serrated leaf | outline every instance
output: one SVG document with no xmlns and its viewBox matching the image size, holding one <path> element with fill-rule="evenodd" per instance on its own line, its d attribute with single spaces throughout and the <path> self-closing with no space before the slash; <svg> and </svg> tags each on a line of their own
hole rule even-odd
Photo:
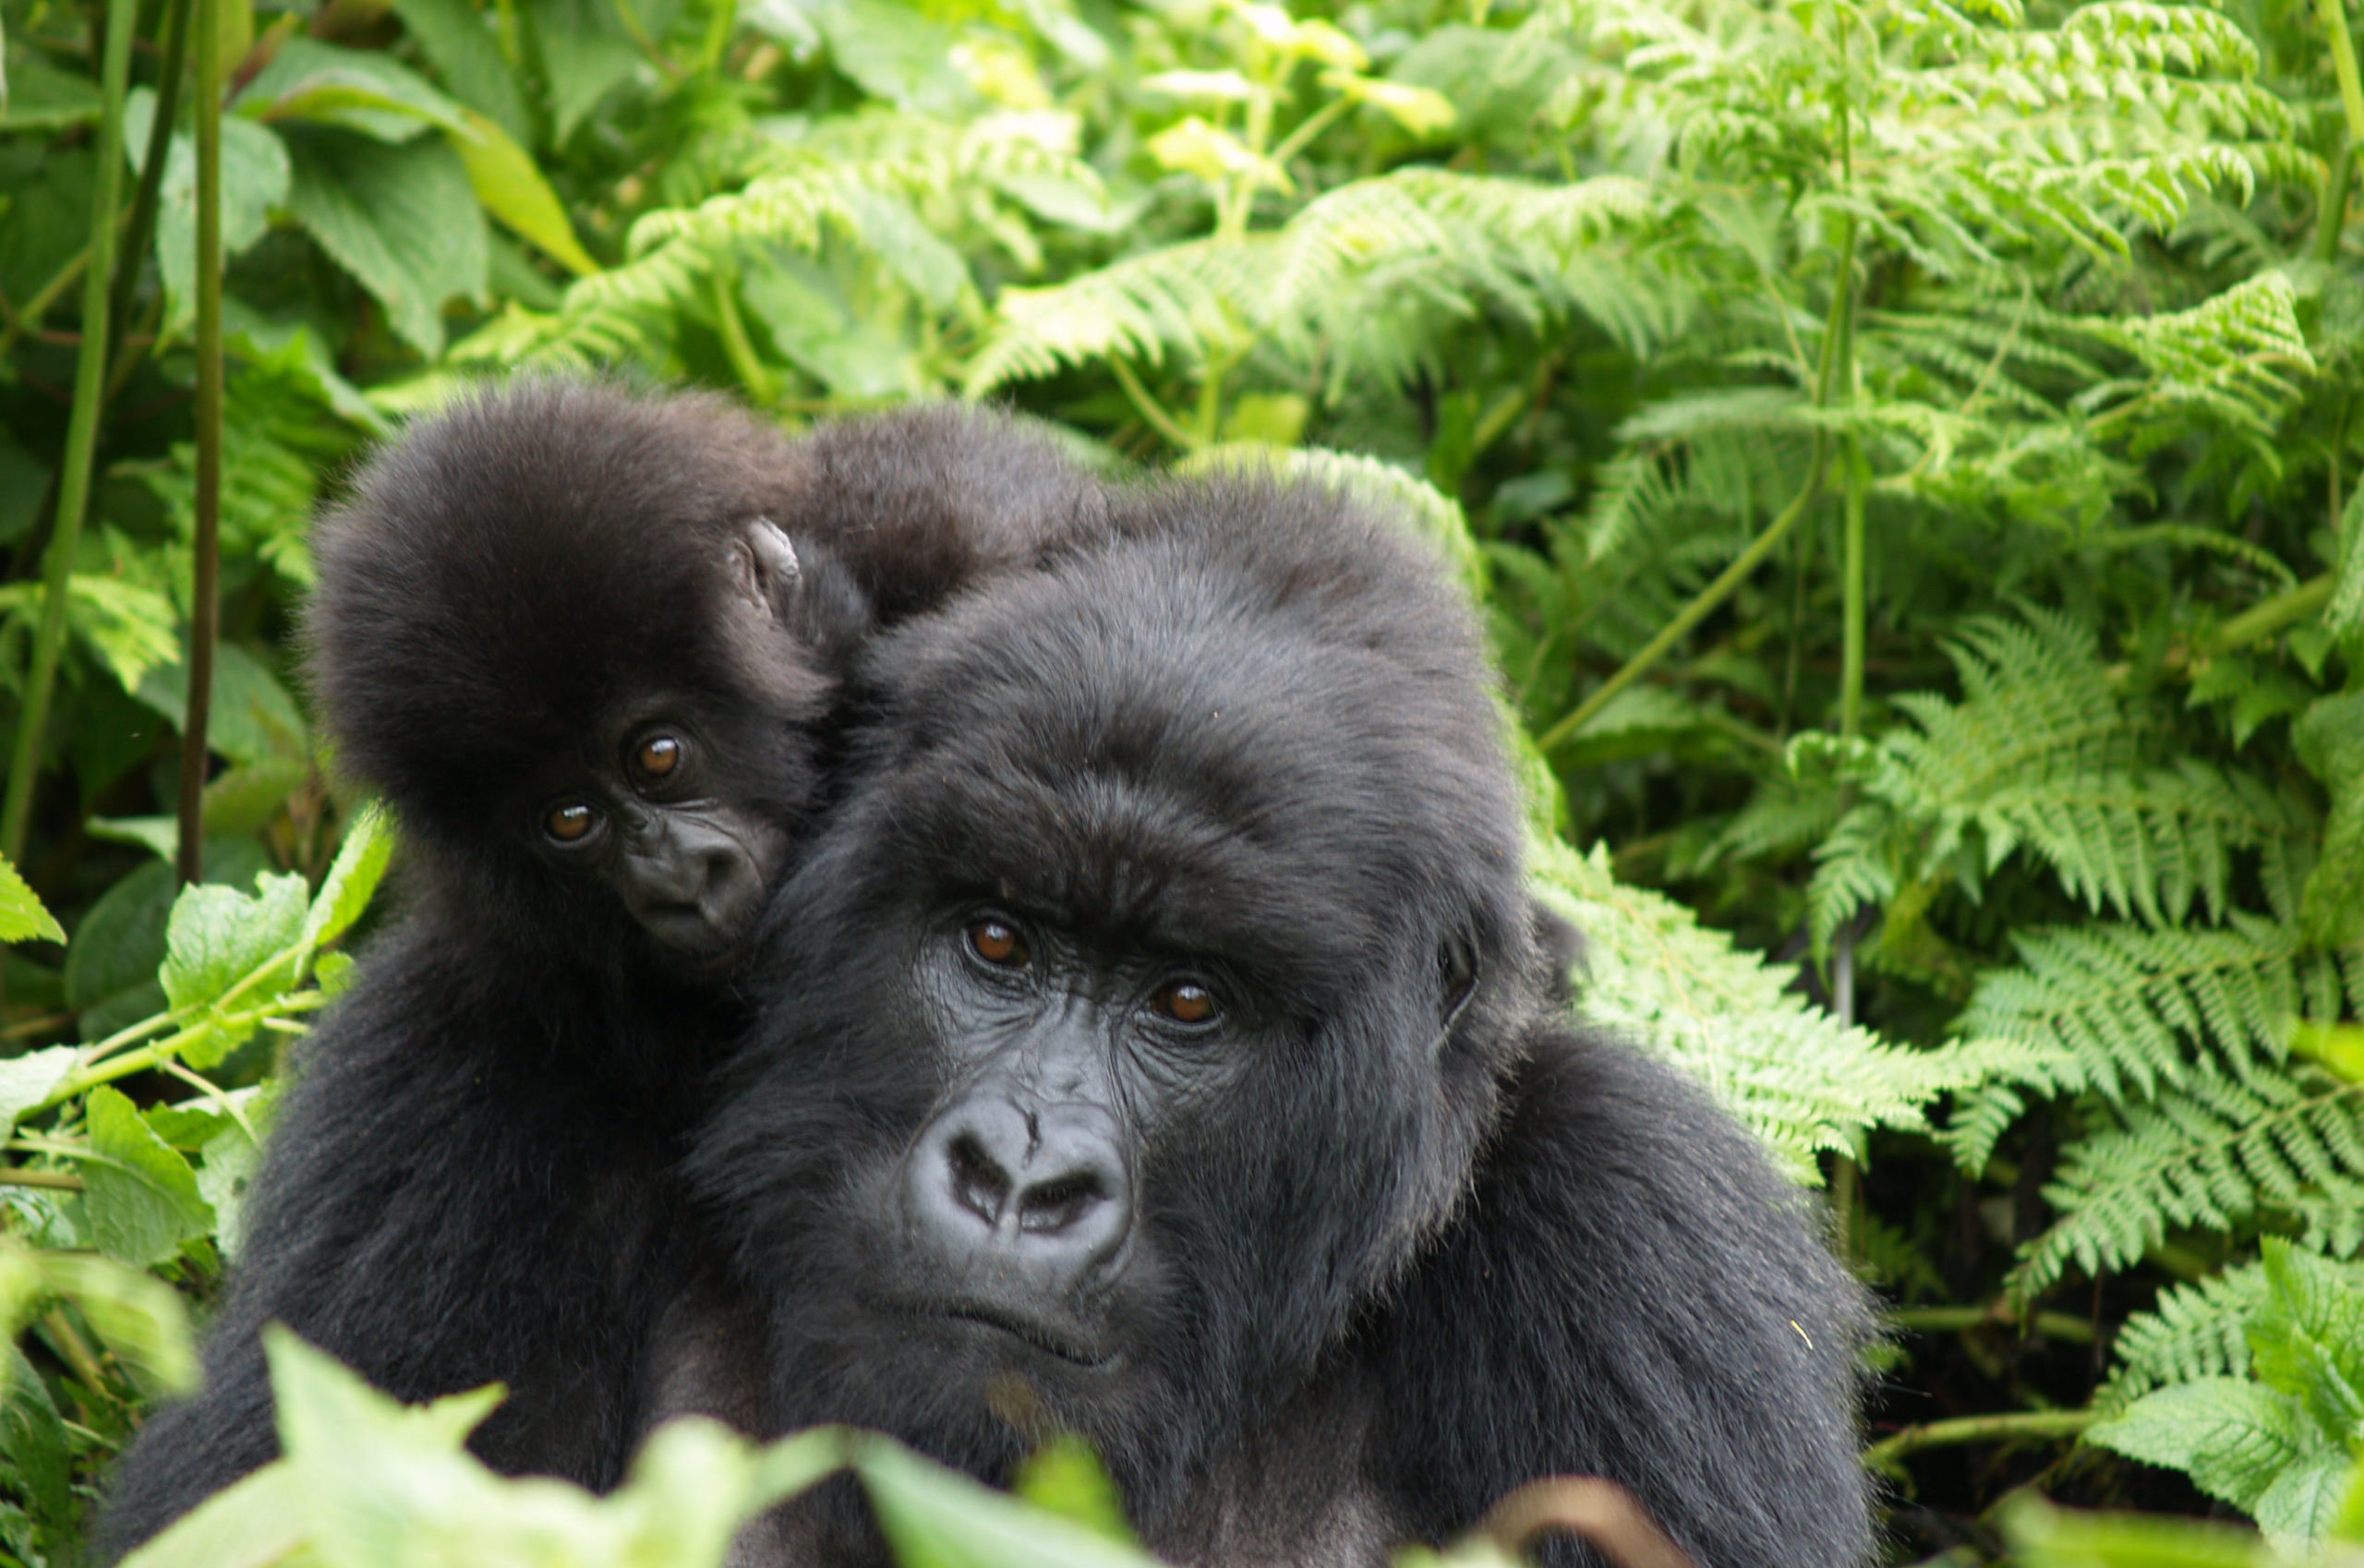
<svg viewBox="0 0 2364 1568">
<path fill-rule="evenodd" d="M 2271 1539 L 2310 1547 L 2325 1539 L 2339 1515 L 2349 1476 L 2356 1466 L 2346 1449 L 2331 1449 L 2313 1460 L 2288 1466 L 2277 1476 L 2250 1512 L 2261 1529 Z"/>
<path fill-rule="evenodd" d="M 445 341 L 440 311 L 451 297 L 481 298 L 487 290 L 489 257 L 483 216 L 464 165 L 444 139 L 428 138 L 395 147 L 322 130 L 295 145 L 289 210 L 323 249 L 386 308 L 391 329 L 428 360 L 440 356 Z"/>
<path fill-rule="evenodd" d="M 224 259 L 240 257 L 268 232 L 270 211 L 284 203 L 292 174 L 287 151 L 277 134 L 264 126 L 234 115 L 221 119 L 221 237 Z M 176 130 L 170 139 L 159 194 L 153 249 L 168 303 L 161 330 L 169 336 L 187 331 L 193 318 L 195 293 L 197 161 L 193 136 Z M 125 115 L 127 149 L 136 163 L 146 147 L 155 108 L 155 93 L 143 88 L 127 96 Z"/>
<path fill-rule="evenodd" d="M 244 1128 L 233 1121 L 224 1126 L 203 1143 L 197 1176 L 199 1190 L 215 1214 L 215 1241 L 225 1260 L 235 1261 L 243 1243 L 243 1205 L 259 1163 L 260 1150 Z"/>
<path fill-rule="evenodd" d="M 66 941 L 66 933 L 6 856 L 0 854 L 0 944 L 36 939 L 62 943 Z"/>
<path fill-rule="evenodd" d="M 562 204 L 528 153 L 488 116 L 473 110 L 463 110 L 467 133 L 452 132 L 451 140 L 486 211 L 579 276 L 599 271 L 597 262 L 582 247 Z"/>
<path fill-rule="evenodd" d="M 2364 1295 L 2356 1290 L 2352 1274 L 2335 1262 L 2296 1248 L 2281 1237 L 2268 1236 L 2261 1248 L 2270 1291 L 2263 1306 L 2245 1326 L 2255 1375 L 2269 1387 L 2299 1400 L 2328 1437 L 2344 1447 L 2364 1439 Z"/>
<path fill-rule="evenodd" d="M 305 919 L 298 940 L 308 955 L 344 934 L 361 916 L 382 879 L 396 843 L 392 821 L 381 803 L 372 802 L 355 816 Z"/>
<path fill-rule="evenodd" d="M 542 61 L 556 142 L 564 143 L 583 119 L 609 91 L 632 75 L 641 65 L 641 55 L 606 0 L 525 0 L 521 7 Z"/>
<path fill-rule="evenodd" d="M 210 1006 L 271 957 L 295 946 L 305 928 L 309 899 L 304 879 L 296 874 L 266 874 L 257 879 L 257 892 L 250 896 L 216 884 L 185 887 L 175 902 L 167 932 L 167 955 L 159 976 L 175 1008 Z"/>
<path fill-rule="evenodd" d="M 2135 1402 L 2123 1416 L 2090 1429 L 2087 1440 L 2144 1462 L 2186 1471 L 2197 1486 L 2249 1514 L 2285 1469 L 2313 1462 L 2328 1451 L 2327 1441 L 2295 1399 L 2253 1382 L 2229 1378 L 2203 1378 L 2153 1393 Z"/>
<path fill-rule="evenodd" d="M 89 1230 L 101 1254 L 136 1268 L 151 1267 L 176 1257 L 182 1241 L 205 1236 L 212 1229 L 213 1214 L 199 1191 L 190 1164 L 155 1134 L 126 1096 L 109 1086 L 93 1089 L 87 1103 L 90 1157 L 83 1161 L 84 1201 Z"/>
</svg>

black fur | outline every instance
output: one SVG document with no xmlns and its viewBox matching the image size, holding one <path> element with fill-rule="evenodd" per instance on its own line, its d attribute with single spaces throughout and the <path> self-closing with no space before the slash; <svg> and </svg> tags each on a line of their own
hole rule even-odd
<svg viewBox="0 0 2364 1568">
<path fill-rule="evenodd" d="M 316 536 L 321 582 L 309 623 L 312 680 L 344 769 L 390 800 L 403 828 L 405 915 L 367 954 L 354 986 L 306 1043 L 253 1200 L 231 1294 L 206 1344 L 204 1392 L 157 1414 L 121 1465 L 102 1536 L 109 1556 L 126 1550 L 277 1450 L 258 1329 L 278 1319 L 410 1401 L 501 1380 L 511 1396 L 475 1441 L 494 1465 L 610 1485 L 646 1412 L 650 1326 L 705 1262 L 671 1172 L 720 1042 L 744 1025 L 734 965 L 744 937 L 726 921 L 686 952 L 633 916 L 610 874 L 535 838 L 550 780 L 616 771 L 616 740 L 655 713 L 695 738 L 696 804 L 759 884 L 777 880 L 826 782 L 838 669 L 870 630 L 1093 525 L 1099 490 L 1046 443 L 995 416 L 943 409 L 833 428 L 797 444 L 710 398 L 635 396 L 607 385 L 541 381 L 462 402 L 377 456 Z M 758 517 L 787 534 L 796 561 L 746 547 Z M 653 792 L 657 817 L 681 802 Z"/>
<path fill-rule="evenodd" d="M 769 1312 L 769 1422 L 873 1425 L 995 1482 L 1048 1429 L 1078 1431 L 1106 1459 L 1150 1547 L 1182 1562 L 1378 1562 L 1395 1541 L 1444 1541 L 1529 1478 L 1582 1471 L 1623 1480 L 1707 1568 L 1848 1568 L 1869 1550 L 1864 1481 L 1854 1458 L 1855 1355 L 1867 1323 L 1860 1293 L 1818 1241 L 1812 1215 L 1739 1128 L 1671 1071 L 1565 1021 L 1562 937 L 1536 918 L 1521 888 L 1521 814 L 1471 614 L 1401 533 L 1324 491 L 1243 481 L 1168 485 L 1121 505 L 1115 535 L 903 629 L 873 649 L 849 790 L 776 903 L 759 983 L 768 1007 L 690 1166 Z M 802 1563 L 872 1562 L 881 1548 L 842 1486 L 742 1547 Z M 1215 1019 L 1177 1029 L 1161 1013 L 1177 975 L 1222 999 Z M 933 1196 L 947 1116 L 956 1124 L 948 1209 Z M 995 1148 L 991 1119 L 1014 1106 L 1026 1136 Z"/>
</svg>

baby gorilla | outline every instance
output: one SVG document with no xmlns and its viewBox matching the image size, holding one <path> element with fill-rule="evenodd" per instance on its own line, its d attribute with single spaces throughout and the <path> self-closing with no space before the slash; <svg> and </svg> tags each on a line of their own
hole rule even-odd
<svg viewBox="0 0 2364 1568">
<path fill-rule="evenodd" d="M 1182 1563 L 1381 1563 L 1394 1542 L 1446 1540 L 1522 1481 L 1573 1471 L 1622 1480 L 1707 1568 L 1847 1568 L 1870 1544 L 1853 1412 L 1864 1303 L 1747 1134 L 1672 1071 L 1569 1024 L 1521 877 L 1522 816 L 1471 612 L 1405 533 L 1327 491 L 1240 480 L 1165 487 L 1120 504 L 1114 534 L 885 638 L 864 671 L 874 720 L 854 747 L 850 791 L 784 890 L 758 983 L 770 1007 L 692 1165 L 768 1306 L 771 1423 L 873 1426 L 996 1483 L 1048 1432 L 1078 1432 L 1104 1455 L 1148 1545 Z M 747 1552 L 801 1563 L 878 1562 L 883 1549 L 848 1489 L 778 1518 Z"/>
<path fill-rule="evenodd" d="M 1097 516 L 1099 491 L 1044 442 L 992 416 L 940 410 L 833 428 L 798 444 L 710 398 L 633 396 L 607 385 L 542 381 L 464 401 L 377 456 L 316 536 L 321 585 L 309 620 L 313 681 L 345 771 L 385 793 L 404 828 L 408 913 L 370 948 L 356 983 L 306 1044 L 256 1192 L 230 1297 L 207 1342 L 204 1393 L 158 1415 L 122 1465 L 103 1535 L 110 1552 L 124 1551 L 276 1451 L 259 1326 L 278 1319 L 407 1400 L 503 1381 L 511 1397 L 475 1439 L 493 1465 L 610 1485 L 645 1414 L 651 1326 L 705 1267 L 672 1172 L 719 1043 L 745 1027 L 733 970 L 825 788 L 838 669 L 871 628 L 1031 557 Z"/>
</svg>

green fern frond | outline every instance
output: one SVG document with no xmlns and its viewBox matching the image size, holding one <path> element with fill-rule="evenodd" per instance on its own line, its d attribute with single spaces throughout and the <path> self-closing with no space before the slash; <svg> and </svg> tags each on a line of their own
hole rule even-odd
<svg viewBox="0 0 2364 1568">
<path fill-rule="evenodd" d="M 2335 1019 L 2342 1015 L 2341 976 L 2334 959 L 2307 952 L 2293 928 L 2237 914 L 2226 929 L 2166 932 L 2104 923 L 2016 935 L 2018 965 L 1983 973 L 1958 1026 L 1965 1036 L 2021 1042 L 2037 1051 L 2032 1070 L 1995 1076 L 1961 1099 L 1942 1138 L 1965 1171 L 1982 1171 L 1996 1140 L 2034 1094 L 2054 1095 L 2096 1091 L 2118 1104 L 2148 1099 L 2205 1073 L 2250 1081 L 2287 1057 L 2291 1027 L 2298 1019 Z"/>
<path fill-rule="evenodd" d="M 1410 168 L 1341 187 L 1311 201 L 1276 230 L 1225 240 L 1201 239 L 1132 257 L 1049 288 L 1005 290 L 990 336 L 966 375 L 967 394 L 1110 356 L 1160 365 L 1170 353 L 1194 361 L 1262 337 L 1297 361 L 1326 360 L 1332 380 L 1356 374 L 1402 374 L 1421 350 L 1430 320 L 1461 320 L 1489 306 L 1534 321 L 1581 304 L 1610 329 L 1644 342 L 1664 338 L 1680 317 L 1681 296 L 1669 284 L 1616 286 L 1598 247 L 1604 235 L 1647 214 L 1644 187 L 1617 175 L 1556 187 Z"/>
<path fill-rule="evenodd" d="M 1616 883 L 1602 847 L 1585 856 L 1562 843 L 1531 846 L 1531 880 L 1540 897 L 1586 934 L 1587 979 L 1580 998 L 1584 1015 L 1692 1073 L 1774 1147 L 1802 1179 L 1812 1179 L 1817 1152 L 1860 1152 L 1868 1128 L 1925 1128 L 1924 1108 L 1936 1095 L 1975 1080 L 1989 1065 L 1958 1049 L 1921 1053 L 1887 1044 L 1867 1031 L 1845 1028 L 1788 988 L 1793 971 L 1734 949 L 1727 936 L 1699 925 L 1690 911 L 1659 895 Z"/>
<path fill-rule="evenodd" d="M 2059 1278 L 2072 1262 L 2093 1274 L 2131 1265 L 2175 1226 L 2239 1229 L 2268 1206 L 2300 1212 L 2324 1205 L 2364 1208 L 2364 1087 L 2305 1068 L 2286 1075 L 2259 1071 L 2245 1080 L 2197 1075 L 2151 1104 L 2126 1108 L 2117 1126 L 2071 1145 L 2044 1196 L 2060 1217 L 2028 1246 L 2008 1284 L 2015 1297 L 2027 1300 Z"/>
<path fill-rule="evenodd" d="M 2249 1262 L 2195 1283 L 2177 1285 L 2162 1293 L 2152 1310 L 2131 1315 L 2119 1329 L 2113 1346 L 2117 1364 L 2093 1403 L 2105 1415 L 2116 1413 L 2154 1388 L 2210 1376 L 2247 1376 L 2251 1359 L 2244 1331 L 2248 1321 L 2267 1297 L 2268 1285 L 2261 1262 Z"/>
<path fill-rule="evenodd" d="M 2234 853 L 2253 848 L 2285 858 L 2312 841 L 2318 826 L 2296 794 L 2274 791 L 2249 774 L 2185 756 L 2170 768 L 2147 765 L 2163 717 L 2121 694 L 2105 667 L 2092 631 L 2058 614 L 2030 609 L 2020 621 L 1984 616 L 1965 623 L 1948 647 L 1964 692 L 1958 703 L 1929 693 L 1900 694 L 1893 704 L 1910 721 L 1877 741 L 1861 786 L 1864 798 L 1821 847 L 1810 899 L 1818 943 L 1865 902 L 1885 902 L 1899 887 L 1951 875 L 1971 889 L 2022 848 L 2050 867 L 2066 891 L 2091 908 L 2162 925 L 2179 922 L 2200 902 L 2216 921 L 2225 917 Z"/>
</svg>

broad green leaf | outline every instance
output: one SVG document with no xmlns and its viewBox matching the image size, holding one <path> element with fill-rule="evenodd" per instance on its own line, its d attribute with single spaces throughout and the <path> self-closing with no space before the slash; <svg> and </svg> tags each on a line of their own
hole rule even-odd
<svg viewBox="0 0 2364 1568">
<path fill-rule="evenodd" d="M 7 49 L 0 56 L 5 59 L 6 95 L 0 95 L 0 130 L 15 132 L 56 130 L 99 120 L 103 102 L 98 88 L 86 77 L 58 70 L 30 50 Z"/>
<path fill-rule="evenodd" d="M 842 1445 L 834 1431 L 806 1433 L 760 1452 L 716 1422 L 694 1417 L 668 1423 L 650 1437 L 620 1489 L 602 1499 L 567 1483 L 540 1478 L 502 1480 L 461 1447 L 464 1438 L 500 1399 L 499 1390 L 481 1390 L 406 1409 L 276 1324 L 264 1333 L 288 1465 L 299 1478 L 305 1538 L 322 1558 L 343 1568 L 468 1568 L 486 1563 L 561 1563 L 570 1568 L 718 1568 L 744 1521 L 837 1466 Z"/>
<path fill-rule="evenodd" d="M 19 1348 L 12 1344 L 7 1347 L 6 1392 L 0 1394 L 0 1455 L 35 1521 L 61 1546 L 66 1538 L 62 1532 L 76 1522 L 67 1431 L 47 1387 Z"/>
<path fill-rule="evenodd" d="M 45 1102 L 74 1067 L 78 1054 L 73 1047 L 60 1045 L 46 1048 L 0 1061 L 0 1133 L 13 1128 L 17 1121 Z"/>
<path fill-rule="evenodd" d="M 462 109 L 447 96 L 381 51 L 348 50 L 298 35 L 288 39 L 239 97 L 237 115 L 270 122 L 299 121 L 349 130 L 385 143 L 408 142 L 431 126 L 462 135 L 465 130 Z"/>
<path fill-rule="evenodd" d="M 252 247 L 268 230 L 270 211 L 285 203 L 292 171 L 286 149 L 275 132 L 248 119 L 227 115 L 221 123 L 221 235 L 224 259 L 235 259 Z M 176 130 L 169 141 L 156 218 L 154 254 L 166 293 L 166 312 L 160 331 L 170 336 L 185 332 L 193 318 L 196 244 L 196 154 L 192 135 Z M 144 87 L 127 95 L 125 116 L 127 156 L 136 166 L 144 155 L 155 107 L 155 93 Z"/>
<path fill-rule="evenodd" d="M 308 761 L 310 751 L 307 727 L 296 705 L 270 667 L 241 645 L 225 641 L 216 647 L 207 739 L 209 750 L 235 763 L 247 764 L 280 759 Z M 153 669 L 139 682 L 135 695 L 180 729 L 186 725 L 187 677 L 186 665 L 176 660 Z"/>
<path fill-rule="evenodd" d="M 109 1086 L 93 1089 L 87 1102 L 90 1157 L 83 1162 L 85 1212 L 95 1246 L 110 1260 L 145 1269 L 177 1256 L 181 1243 L 210 1233 L 214 1215 L 200 1195 L 189 1163 L 156 1135 L 127 1097 Z"/>
<path fill-rule="evenodd" d="M 975 92 L 949 61 L 958 35 L 920 9 L 890 0 L 823 0 L 806 10 L 826 41 L 832 64 L 870 95 L 906 109 L 935 114 L 955 114 L 973 107 Z"/>
<path fill-rule="evenodd" d="M 870 1439 L 857 1446 L 852 1460 L 901 1568 L 1151 1568 L 1152 1558 L 1078 1523 L 1049 1515 L 890 1442 Z"/>
<path fill-rule="evenodd" d="M 1088 1442 L 1073 1434 L 1061 1434 L 1029 1456 L 1017 1476 L 1011 1490 L 1022 1500 L 1121 1544 L 1136 1544 L 1136 1538 L 1117 1489 Z"/>
<path fill-rule="evenodd" d="M 380 301 L 394 332 L 429 360 L 440 355 L 444 343 L 441 308 L 452 297 L 480 298 L 486 290 L 489 259 L 483 216 L 464 165 L 445 139 L 430 138 L 394 147 L 322 129 L 291 145 L 296 166 L 289 204 L 297 220 L 332 259 Z"/>
<path fill-rule="evenodd" d="M 203 1144 L 197 1177 L 199 1190 L 215 1214 L 215 1243 L 225 1260 L 235 1262 L 243 1242 L 243 1205 L 259 1164 L 261 1151 L 244 1128 L 229 1120 Z"/>
<path fill-rule="evenodd" d="M 308 891 L 301 874 L 259 876 L 253 897 L 216 884 L 185 887 L 173 907 L 167 932 L 167 956 L 159 975 L 173 1007 L 211 1007 L 268 960 L 295 947 L 308 917 Z M 200 1069 L 211 1066 L 254 1032 L 254 1023 L 225 1023 L 217 1019 L 210 1033 L 181 1047 L 185 1059 Z M 292 984 L 296 972 L 292 958 L 274 979 L 276 989 Z M 272 989 L 257 989 L 248 1000 L 266 1001 Z"/>
<path fill-rule="evenodd" d="M 364 807 L 348 825 L 344 838 L 314 899 L 300 933 L 301 947 L 308 955 L 341 935 L 360 917 L 383 877 L 396 843 L 392 821 L 382 804 L 374 802 Z"/>
<path fill-rule="evenodd" d="M 265 1568 L 287 1561 L 303 1543 L 304 1496 L 300 1476 L 292 1465 L 283 1459 L 263 1466 L 206 1501 L 121 1562 L 120 1568 Z"/>
<path fill-rule="evenodd" d="M 394 9 L 455 99 L 492 119 L 514 142 L 528 143 L 533 139 L 532 120 L 515 74 L 502 54 L 491 14 L 464 0 L 395 0 Z"/>
<path fill-rule="evenodd" d="M 69 943 L 63 981 L 68 1006 L 85 1011 L 127 988 L 151 981 L 164 955 L 164 932 L 177 888 L 171 865 L 151 862 L 139 867 L 111 887 L 83 916 Z"/>
<path fill-rule="evenodd" d="M 1428 138 L 1453 127 L 1457 116 L 1451 102 L 1433 90 L 1339 71 L 1323 73 L 1322 83 L 1357 102 L 1381 110 L 1415 135 Z"/>
<path fill-rule="evenodd" d="M 201 800 L 202 828 L 207 836 L 244 837 L 257 832 L 276 816 L 288 801 L 309 778 L 312 767 L 306 758 L 280 756 L 232 767 L 207 783 Z"/>
<path fill-rule="evenodd" d="M 66 934 L 7 857 L 0 854 L 0 945 L 33 939 L 63 943 Z"/>
<path fill-rule="evenodd" d="M 2364 1441 L 2364 1295 L 2356 1290 L 2351 1273 L 2332 1261 L 2294 1248 L 2282 1237 L 2268 1236 L 2261 1248 L 2270 1290 L 2264 1305 L 2245 1326 L 2255 1375 L 2270 1388 L 2298 1399 L 2329 1437 L 2346 1446 Z"/>
<path fill-rule="evenodd" d="M 614 0 L 522 0 L 519 8 L 528 23 L 548 85 L 555 143 L 566 143 L 586 115 L 612 90 L 639 69 L 643 57 L 614 13 Z"/>
<path fill-rule="evenodd" d="M 2246 1380 L 2205 1377 L 2163 1389 L 2136 1401 L 2121 1417 L 2090 1429 L 2087 1440 L 2144 1462 L 2186 1471 L 2197 1486 L 2253 1515 L 2258 1501 L 2286 1468 L 2318 1461 L 2328 1450 L 2326 1438 L 2313 1426 L 2296 1399 Z"/>
<path fill-rule="evenodd" d="M 491 119 L 473 110 L 464 110 L 467 131 L 452 133 L 451 139 L 463 163 L 477 198 L 488 213 L 575 273 L 583 276 L 599 270 L 597 262 L 582 247 L 562 205 L 529 155 Z"/>
<path fill-rule="evenodd" d="M 2354 1460 L 2346 1450 L 2333 1448 L 2310 1460 L 2290 1465 L 2275 1477 L 2250 1512 L 2266 1536 L 2280 1541 L 2310 1546 L 2325 1539 L 2338 1517 Z"/>
<path fill-rule="evenodd" d="M 854 186 L 844 193 L 858 232 L 889 269 L 929 305 L 940 310 L 951 307 L 970 283 L 967 268 L 959 253 L 932 234 L 908 204 L 891 194 Z"/>
</svg>

